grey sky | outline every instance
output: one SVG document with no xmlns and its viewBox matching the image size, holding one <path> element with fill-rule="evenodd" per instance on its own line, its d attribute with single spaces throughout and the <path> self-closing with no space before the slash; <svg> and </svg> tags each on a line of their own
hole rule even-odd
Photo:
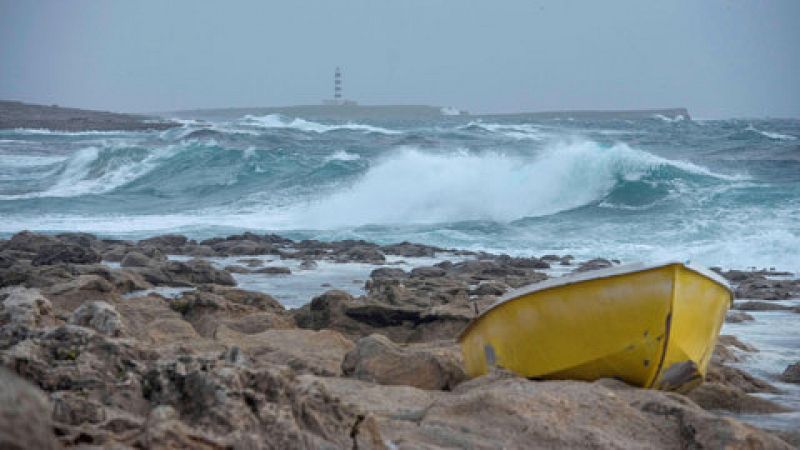
<svg viewBox="0 0 800 450">
<path fill-rule="evenodd" d="M 787 116 L 800 117 L 800 1 L 721 0 L 648 2 L 644 1 L 443 1 L 439 0 L 365 1 L 222 2 L 190 1 L 0 1 L 0 98 L 122 111 L 151 111 L 206 107 L 312 104 L 331 96 L 333 67 L 343 67 L 345 96 L 366 104 L 388 103 L 450 105 L 476 112 L 595 108 L 688 107 L 696 117 Z"/>
</svg>

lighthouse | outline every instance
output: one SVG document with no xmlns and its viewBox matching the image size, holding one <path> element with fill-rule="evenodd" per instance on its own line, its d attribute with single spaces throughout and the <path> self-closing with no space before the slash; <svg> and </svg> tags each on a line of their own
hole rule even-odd
<svg viewBox="0 0 800 450">
<path fill-rule="evenodd" d="M 334 92 L 333 99 L 327 100 L 323 100 L 324 105 L 338 106 L 351 105 L 357 105 L 357 102 L 349 100 L 344 99 L 342 95 L 342 73 L 341 68 L 337 66 L 334 73 Z"/>
</svg>

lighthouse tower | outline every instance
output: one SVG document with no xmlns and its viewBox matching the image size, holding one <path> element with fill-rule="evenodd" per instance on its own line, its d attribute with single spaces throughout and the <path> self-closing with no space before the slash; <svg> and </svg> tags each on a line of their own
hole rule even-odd
<svg viewBox="0 0 800 450">
<path fill-rule="evenodd" d="M 340 67 L 336 67 L 334 74 L 334 94 L 333 99 L 323 100 L 323 104 L 326 105 L 344 106 L 345 105 L 356 105 L 358 104 L 354 101 L 344 99 L 342 95 L 342 72 Z"/>
<path fill-rule="evenodd" d="M 341 71 L 339 67 L 336 67 L 334 77 L 334 101 L 338 104 L 340 104 L 342 96 L 342 88 Z"/>
</svg>

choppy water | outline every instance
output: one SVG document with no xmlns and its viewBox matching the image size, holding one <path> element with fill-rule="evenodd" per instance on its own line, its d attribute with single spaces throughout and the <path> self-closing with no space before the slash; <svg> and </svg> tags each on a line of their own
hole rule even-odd
<svg viewBox="0 0 800 450">
<path fill-rule="evenodd" d="M 728 267 L 771 266 L 800 272 L 800 120 L 673 121 L 662 118 L 610 121 L 534 121 L 523 116 L 502 119 L 446 117 L 429 122 L 316 123 L 308 120 L 272 115 L 205 124 L 187 121 L 184 127 L 163 132 L 107 132 L 61 133 L 36 130 L 0 131 L 0 233 L 5 235 L 24 229 L 48 231 L 76 230 L 132 238 L 177 231 L 197 238 L 244 230 L 277 231 L 289 236 L 326 239 L 361 238 L 381 242 L 409 240 L 450 247 L 481 249 L 519 254 L 566 253 L 585 258 L 600 256 L 630 260 L 675 258 Z M 212 137 L 187 138 L 192 131 L 208 128 L 215 131 Z"/>
</svg>

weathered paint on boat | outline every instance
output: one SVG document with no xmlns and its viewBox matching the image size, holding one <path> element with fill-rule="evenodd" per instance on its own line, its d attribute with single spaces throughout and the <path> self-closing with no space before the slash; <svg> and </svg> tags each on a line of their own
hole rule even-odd
<svg viewBox="0 0 800 450">
<path fill-rule="evenodd" d="M 606 377 L 617 378 L 636 386 L 669 390 L 682 390 L 698 384 L 704 377 L 726 312 L 731 305 L 733 294 L 727 282 L 717 274 L 702 268 L 676 262 L 654 265 L 635 264 L 556 278 L 510 292 L 474 320 L 459 336 L 467 374 L 473 377 L 487 373 L 492 366 L 502 367 L 529 378 L 593 380 Z"/>
</svg>

